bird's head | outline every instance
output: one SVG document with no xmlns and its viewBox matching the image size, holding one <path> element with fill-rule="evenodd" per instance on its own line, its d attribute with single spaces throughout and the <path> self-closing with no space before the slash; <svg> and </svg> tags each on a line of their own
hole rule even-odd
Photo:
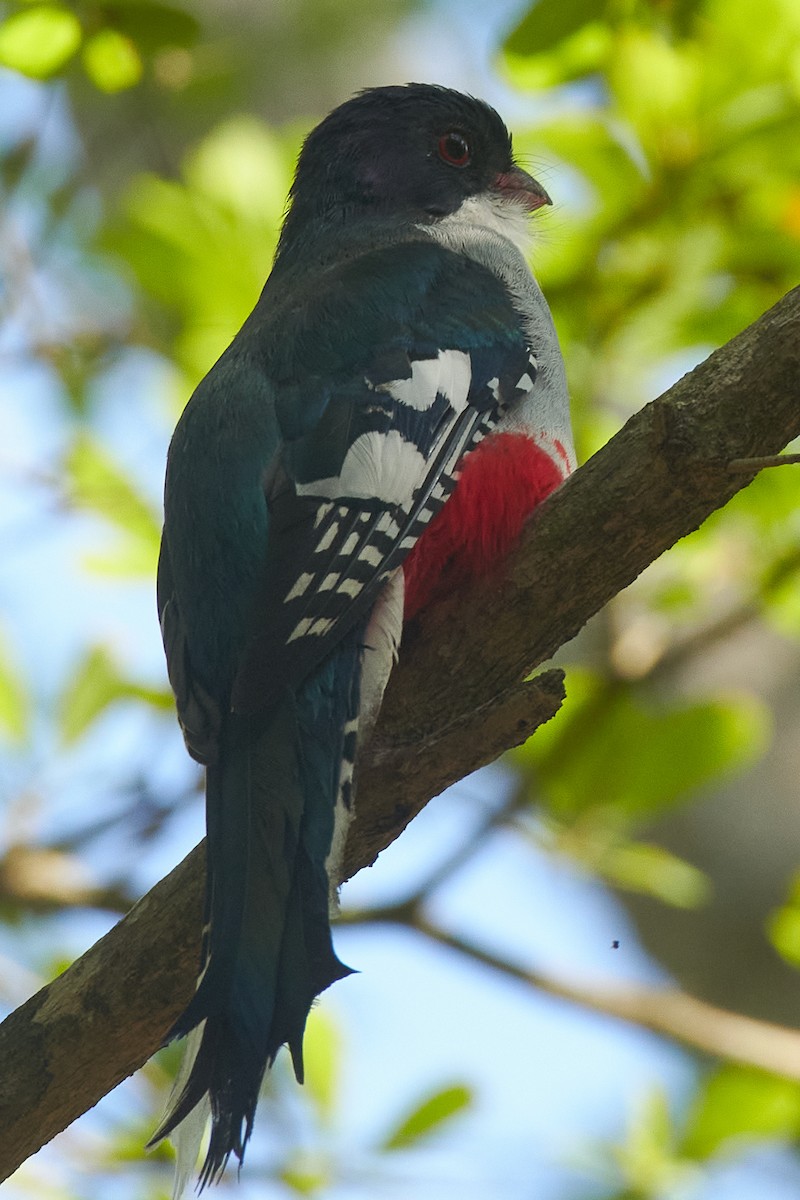
<svg viewBox="0 0 800 1200">
<path fill-rule="evenodd" d="M 466 201 L 485 196 L 494 204 L 533 211 L 551 202 L 540 183 L 514 163 L 510 134 L 497 112 L 485 102 L 438 85 L 414 84 L 367 89 L 333 111 L 308 135 L 299 157 L 283 239 L 299 235 L 304 225 L 316 219 L 327 219 L 338 225 L 372 216 L 386 216 L 431 223 L 456 213 Z"/>
</svg>

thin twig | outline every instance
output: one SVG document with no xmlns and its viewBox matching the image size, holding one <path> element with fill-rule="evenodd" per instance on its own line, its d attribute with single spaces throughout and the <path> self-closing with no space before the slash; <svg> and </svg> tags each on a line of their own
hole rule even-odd
<svg viewBox="0 0 800 1200">
<path fill-rule="evenodd" d="M 522 968 L 498 957 L 472 941 L 445 931 L 418 915 L 414 928 L 432 940 L 527 986 L 587 1009 L 635 1024 L 674 1039 L 693 1050 L 767 1071 L 800 1082 L 800 1031 L 742 1015 L 707 1003 L 679 990 L 636 986 L 614 987 L 556 980 L 540 972 Z"/>
<path fill-rule="evenodd" d="M 731 461 L 728 465 L 728 470 L 733 472 L 756 473 L 762 469 L 800 463 L 800 452 L 739 459 Z"/>
</svg>

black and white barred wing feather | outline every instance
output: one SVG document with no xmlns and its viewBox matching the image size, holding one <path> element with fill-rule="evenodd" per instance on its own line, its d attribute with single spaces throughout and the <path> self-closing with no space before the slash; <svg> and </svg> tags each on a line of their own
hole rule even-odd
<svg viewBox="0 0 800 1200">
<path fill-rule="evenodd" d="M 378 593 L 455 487 L 461 458 L 492 429 L 504 411 L 534 385 L 535 367 L 532 356 L 520 339 L 516 346 L 488 347 L 471 352 L 456 348 L 391 353 L 355 381 L 328 390 L 323 403 L 311 396 L 305 409 L 321 413 L 312 428 L 286 440 L 265 481 L 270 520 L 265 586 L 259 603 L 258 632 L 251 642 L 233 688 L 233 709 L 266 708 L 277 701 L 283 689 L 302 680 L 373 604 Z"/>
</svg>

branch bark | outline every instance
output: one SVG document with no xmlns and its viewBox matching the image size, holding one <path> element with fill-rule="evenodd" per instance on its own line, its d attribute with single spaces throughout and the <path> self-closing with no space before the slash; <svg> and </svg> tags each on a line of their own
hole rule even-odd
<svg viewBox="0 0 800 1200">
<path fill-rule="evenodd" d="M 442 603 L 410 629 L 359 782 L 358 812 L 347 846 L 345 869 L 348 877 L 375 859 L 427 802 L 444 787 L 525 738 L 556 711 L 563 695 L 560 673 L 551 671 L 527 683 L 525 679 L 649 564 L 748 483 L 758 470 L 743 471 L 740 460 L 773 456 L 800 433 L 800 287 L 634 418 L 538 511 L 505 577 Z M 202 847 L 197 848 L 66 972 L 23 1005 L 0 1026 L 3 1086 L 0 1098 L 0 1178 L 5 1178 L 26 1158 L 142 1064 L 157 1048 L 164 1033 L 192 993 L 197 960 L 203 880 Z"/>
</svg>

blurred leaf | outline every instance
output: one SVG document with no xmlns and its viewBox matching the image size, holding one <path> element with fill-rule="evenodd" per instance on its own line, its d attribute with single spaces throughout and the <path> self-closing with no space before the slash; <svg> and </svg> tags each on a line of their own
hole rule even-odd
<svg viewBox="0 0 800 1200">
<path fill-rule="evenodd" d="M 520 146 L 530 154 L 539 156 L 548 151 L 577 169 L 584 184 L 584 191 L 577 214 L 579 228 L 570 230 L 570 237 L 561 239 L 570 243 L 577 232 L 582 241 L 590 231 L 596 238 L 595 217 L 601 221 L 603 229 L 634 209 L 646 194 L 649 186 L 644 163 L 629 139 L 625 139 L 620 128 L 599 115 L 588 113 L 562 115 L 545 123 L 527 136 L 515 139 L 515 146 Z"/>
<path fill-rule="evenodd" d="M 187 162 L 186 177 L 189 188 L 215 200 L 237 215 L 256 221 L 266 219 L 275 224 L 276 233 L 285 202 L 288 180 L 286 156 L 276 138 L 262 122 L 253 117 L 239 116 L 217 126 L 202 142 Z"/>
<path fill-rule="evenodd" d="M 59 726 L 62 740 L 66 745 L 75 742 L 100 715 L 115 701 L 126 699 L 140 700 L 156 708 L 169 710 L 173 703 L 171 694 L 142 686 L 124 677 L 108 650 L 102 646 L 93 646 L 88 652 L 67 684 L 59 702 Z"/>
<path fill-rule="evenodd" d="M 586 25 L 600 21 L 604 19 L 606 4 L 598 5 L 597 0 L 536 0 L 523 19 L 509 36 L 505 46 L 511 53 L 520 55 L 533 54 L 542 54 L 552 49 L 560 42 L 580 31 Z"/>
<path fill-rule="evenodd" d="M 197 18 L 189 13 L 173 6 L 144 0 L 125 0 L 115 5 L 110 14 L 110 26 L 130 38 L 144 53 L 151 54 L 162 49 L 177 47 L 185 48 L 194 45 L 199 35 L 201 27 Z"/>
<path fill-rule="evenodd" d="M 795 904 L 785 906 L 771 913 L 768 920 L 767 929 L 769 939 L 775 948 L 785 960 L 796 967 L 800 967 L 800 905 Z"/>
<path fill-rule="evenodd" d="M 67 9 L 53 5 L 39 5 L 7 17 L 0 26 L 0 63 L 36 78 L 46 78 L 57 72 L 75 52 L 80 44 L 82 33 L 78 18 Z"/>
<path fill-rule="evenodd" d="M 651 896 L 666 904 L 685 909 L 698 908 L 710 898 L 711 886 L 707 876 L 701 870 L 658 845 L 633 840 L 626 835 L 626 821 L 620 822 L 618 813 L 612 809 L 593 808 L 577 818 L 560 819 L 550 816 L 536 822 L 530 832 L 532 840 L 549 852 L 567 856 L 616 888 Z"/>
<path fill-rule="evenodd" d="M 688 38 L 691 33 L 692 22 L 698 12 L 704 8 L 704 0 L 670 0 L 669 5 L 660 5 L 659 16 L 665 17 L 670 21 L 675 33 L 684 38 Z"/>
<path fill-rule="evenodd" d="M 322 1118 L 328 1122 L 335 1113 L 339 1087 L 342 1047 L 338 1028 L 327 1012 L 319 1006 L 310 1012 L 304 1040 L 304 1056 L 306 1071 L 306 1085 L 310 1096 L 315 1103 Z"/>
<path fill-rule="evenodd" d="M 793 878 L 785 904 L 770 914 L 767 923 L 767 933 L 772 944 L 785 960 L 796 967 L 800 967 L 800 873 L 796 873 Z"/>
<path fill-rule="evenodd" d="M 137 578 L 154 578 L 157 564 L 157 547 L 149 546 L 140 541 L 128 539 L 116 547 L 85 553 L 81 561 L 87 571 L 100 576 L 121 581 Z"/>
<path fill-rule="evenodd" d="M 331 1184 L 331 1173 L 326 1162 L 318 1161 L 315 1156 L 300 1152 L 293 1157 L 292 1161 L 284 1166 L 280 1171 L 278 1177 L 291 1191 L 300 1196 L 313 1196 Z"/>
<path fill-rule="evenodd" d="M 511 82 L 521 90 L 538 91 L 563 85 L 600 70 L 608 58 L 613 45 L 612 31 L 600 21 L 585 24 L 575 33 L 545 53 L 517 52 L 507 46 L 503 57 L 503 67 Z"/>
<path fill-rule="evenodd" d="M 179 333 L 168 349 L 180 359 L 193 382 L 206 372 L 251 311 L 270 268 L 290 178 L 290 164 L 295 148 L 294 140 L 284 145 L 265 125 L 249 116 L 222 123 L 203 140 L 186 162 L 184 184 L 147 175 L 133 181 L 126 202 L 128 223 L 118 228 L 111 244 L 132 268 L 145 292 L 176 315 Z"/>
<path fill-rule="evenodd" d="M 4 639 L 0 639 L 0 731 L 4 732 L 15 742 L 22 742 L 27 735 L 30 717 L 30 703 L 26 685 L 14 662 Z"/>
<path fill-rule="evenodd" d="M 519 752 L 516 759 L 533 763 L 543 802 L 558 816 L 565 817 L 609 805 L 628 820 L 649 817 L 687 799 L 700 788 L 756 759 L 768 742 L 769 722 L 766 707 L 753 696 L 742 694 L 713 701 L 662 708 L 643 704 L 632 688 L 610 688 L 586 675 L 571 674 L 568 683 L 571 702 Z"/>
<path fill-rule="evenodd" d="M 400 1122 L 387 1136 L 379 1146 L 382 1151 L 405 1149 L 423 1140 L 472 1104 L 473 1094 L 468 1086 L 460 1084 L 448 1087 L 436 1092 L 425 1099 L 404 1118 Z"/>
<path fill-rule="evenodd" d="M 791 465 L 762 471 L 747 488 L 736 494 L 727 507 L 727 512 L 734 515 L 741 524 L 746 523 L 755 528 L 758 541 L 769 539 L 768 549 L 783 548 L 798 548 L 800 544 L 800 507 L 797 502 L 800 491 L 800 466 Z"/>
<path fill-rule="evenodd" d="M 90 650 L 69 683 L 60 700 L 60 728 L 64 743 L 72 743 L 82 734 L 93 720 L 114 700 L 125 694 L 124 683 L 108 651 L 98 645 Z"/>
<path fill-rule="evenodd" d="M 595 1172 L 612 1181 L 614 1193 L 603 1191 L 607 1200 L 672 1200 L 687 1200 L 694 1195 L 700 1180 L 697 1166 L 677 1151 L 676 1140 L 667 1100 L 661 1089 L 653 1088 L 633 1110 L 622 1143 L 601 1146 Z"/>
<path fill-rule="evenodd" d="M 156 511 L 138 492 L 133 484 L 102 447 L 87 434 L 81 434 L 74 442 L 66 458 L 65 467 L 69 498 L 72 505 L 98 514 L 126 535 L 126 544 L 114 554 L 86 556 L 90 565 L 101 572 L 126 575 L 153 574 L 160 542 L 160 522 Z"/>
<path fill-rule="evenodd" d="M 138 83 L 142 75 L 142 62 L 135 44 L 129 37 L 113 29 L 103 29 L 87 40 L 83 52 L 84 66 L 92 82 L 101 90 L 108 93 L 113 93 L 127 89 Z"/>
<path fill-rule="evenodd" d="M 599 865 L 603 876 L 613 884 L 625 889 L 656 897 L 665 903 L 682 908 L 695 908 L 705 903 L 709 896 L 709 883 L 703 872 L 660 846 L 647 843 L 627 842 L 608 850 Z"/>
<path fill-rule="evenodd" d="M 637 1108 L 629 1124 L 625 1142 L 617 1149 L 616 1156 L 626 1181 L 644 1196 L 652 1195 L 656 1188 L 663 1186 L 665 1172 L 669 1174 L 673 1158 L 673 1132 L 667 1099 L 661 1089 L 653 1089 Z"/>
<path fill-rule="evenodd" d="M 695 161 L 703 146 L 698 115 L 698 103 L 706 62 L 700 46 L 690 41 L 673 45 L 655 31 L 631 26 L 620 30 L 609 66 L 608 79 L 621 114 L 638 135 L 645 152 L 652 148 L 661 166 L 682 167 Z"/>
<path fill-rule="evenodd" d="M 730 1138 L 796 1138 L 800 1133 L 800 1085 L 793 1081 L 749 1068 L 731 1064 L 723 1066 L 708 1076 L 693 1105 L 683 1139 L 683 1151 L 695 1158 L 707 1159 L 716 1153 Z"/>
<path fill-rule="evenodd" d="M 11 147 L 4 147 L 0 159 L 0 169 L 3 185 L 9 192 L 13 192 L 23 182 L 35 159 L 38 144 L 36 137 L 30 135 L 23 138 L 15 145 Z"/>
<path fill-rule="evenodd" d="M 143 500 L 132 484 L 102 447 L 88 435 L 81 435 L 74 442 L 66 462 L 66 468 L 70 485 L 70 497 L 74 505 L 97 512 L 126 532 L 147 539 L 158 539 L 160 532 L 159 522 L 151 506 Z"/>
<path fill-rule="evenodd" d="M 800 639 L 800 563 L 794 569 L 772 587 L 765 599 L 767 615 L 774 626 L 787 637 Z"/>
</svg>

